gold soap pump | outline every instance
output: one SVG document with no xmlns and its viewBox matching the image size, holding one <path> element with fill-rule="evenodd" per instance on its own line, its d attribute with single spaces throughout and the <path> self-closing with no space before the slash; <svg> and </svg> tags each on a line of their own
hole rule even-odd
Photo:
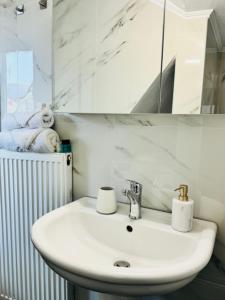
<svg viewBox="0 0 225 300">
<path fill-rule="evenodd" d="M 173 199 L 172 208 L 172 226 L 174 230 L 182 232 L 188 232 L 192 230 L 193 214 L 194 203 L 193 200 L 189 200 L 188 191 L 188 185 L 184 184 L 181 184 L 180 187 L 175 190 L 175 191 L 179 191 L 180 193 L 178 197 Z"/>
<path fill-rule="evenodd" d="M 180 194 L 178 198 L 180 201 L 187 201 L 189 200 L 188 193 L 188 185 L 183 184 L 178 188 L 174 190 L 176 191 L 180 191 Z"/>
</svg>

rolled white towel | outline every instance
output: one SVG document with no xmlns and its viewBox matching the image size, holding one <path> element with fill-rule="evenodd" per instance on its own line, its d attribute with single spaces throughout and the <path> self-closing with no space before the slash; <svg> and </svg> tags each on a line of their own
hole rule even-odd
<svg viewBox="0 0 225 300">
<path fill-rule="evenodd" d="M 23 128 L 29 128 L 33 129 L 38 128 L 49 128 L 53 126 L 54 122 L 54 116 L 52 110 L 48 109 L 46 107 L 39 111 L 27 113 L 23 113 L 7 114 L 3 119 L 2 124 L 3 130 L 11 130 Z"/>
<path fill-rule="evenodd" d="M 57 152 L 57 148 L 60 142 L 59 136 L 54 130 L 41 128 L 42 129 L 30 129 L 24 128 L 22 129 L 17 129 L 9 131 L 0 132 L 0 148 L 12 151 L 26 152 L 49 153 Z"/>
</svg>

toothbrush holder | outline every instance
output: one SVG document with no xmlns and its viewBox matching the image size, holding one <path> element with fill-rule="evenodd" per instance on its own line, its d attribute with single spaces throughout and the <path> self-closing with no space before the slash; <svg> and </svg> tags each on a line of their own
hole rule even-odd
<svg viewBox="0 0 225 300">
<path fill-rule="evenodd" d="M 116 213 L 117 209 L 117 203 L 114 189 L 111 187 L 101 187 L 98 192 L 97 203 L 96 207 L 96 211 L 101 214 L 106 214 L 104 215 L 112 214 Z"/>
</svg>

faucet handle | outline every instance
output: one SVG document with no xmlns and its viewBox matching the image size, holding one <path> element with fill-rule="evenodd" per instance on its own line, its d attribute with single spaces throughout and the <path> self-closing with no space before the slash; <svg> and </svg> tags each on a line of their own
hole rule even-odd
<svg viewBox="0 0 225 300">
<path fill-rule="evenodd" d="M 131 180 L 127 180 L 130 184 L 130 190 L 136 194 L 140 195 L 142 192 L 143 187 L 142 184 L 138 183 L 137 181 Z"/>
</svg>

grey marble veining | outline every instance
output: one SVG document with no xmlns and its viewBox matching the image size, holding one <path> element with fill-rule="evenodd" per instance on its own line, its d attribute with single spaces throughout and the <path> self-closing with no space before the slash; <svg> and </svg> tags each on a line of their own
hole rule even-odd
<svg viewBox="0 0 225 300">
<path fill-rule="evenodd" d="M 146 0 L 130 0 L 113 16 L 108 20 L 106 20 L 105 24 L 102 24 L 103 26 L 109 23 L 113 22 L 113 24 L 109 29 L 109 30 L 105 35 L 101 41 L 101 43 L 103 43 L 110 37 L 115 34 L 124 26 L 128 23 L 134 21 L 134 20 L 138 14 L 147 4 Z"/>
<path fill-rule="evenodd" d="M 97 65 L 102 66 L 102 65 L 106 65 L 108 63 L 115 57 L 120 54 L 124 47 L 126 46 L 127 42 L 128 41 L 125 41 L 121 42 L 118 46 L 117 45 L 114 49 L 108 50 L 102 53 L 102 54 L 98 60 L 97 61 Z"/>
</svg>

